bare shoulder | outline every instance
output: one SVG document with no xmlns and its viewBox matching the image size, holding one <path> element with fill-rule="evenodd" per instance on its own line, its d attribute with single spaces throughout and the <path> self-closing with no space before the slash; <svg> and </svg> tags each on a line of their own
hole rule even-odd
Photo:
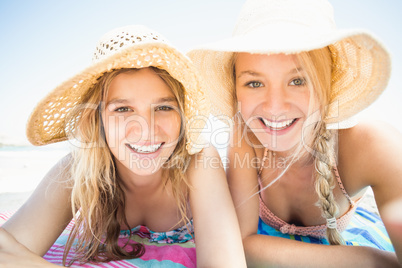
<svg viewBox="0 0 402 268">
<path fill-rule="evenodd" d="M 187 175 L 189 176 L 190 182 L 197 178 L 202 177 L 210 177 L 212 176 L 225 178 L 224 174 L 224 170 L 221 158 L 217 150 L 214 146 L 210 144 L 210 145 L 204 148 L 199 152 L 191 156 L 190 163 L 187 170 Z"/>
<path fill-rule="evenodd" d="M 402 172 L 400 165 L 400 159 L 402 159 L 402 134 L 389 124 L 382 122 L 362 122 L 352 128 L 339 131 L 339 164 L 342 172 L 346 175 L 344 179 L 353 178 L 355 185 L 362 187 L 370 185 L 379 189 L 384 187 L 389 188 L 393 185 L 398 186 L 401 180 Z"/>
<path fill-rule="evenodd" d="M 384 122 L 370 122 L 364 121 L 352 128 L 339 131 L 339 148 L 341 152 L 347 152 L 350 156 L 363 161 L 369 161 L 369 159 L 379 155 L 382 157 L 390 156 L 402 149 L 402 134 L 392 126 Z"/>
<path fill-rule="evenodd" d="M 363 121 L 353 127 L 348 129 L 343 129 L 339 131 L 340 135 L 345 138 L 349 138 L 361 140 L 361 142 L 366 142 L 362 138 L 370 140 L 367 141 L 379 141 L 384 138 L 400 138 L 402 134 L 394 127 L 386 122 L 378 121 Z"/>
<path fill-rule="evenodd" d="M 258 177 L 257 170 L 253 164 L 256 159 L 256 146 L 258 142 L 255 136 L 248 129 L 244 124 L 242 127 L 235 130 L 232 136 L 231 144 L 228 151 L 228 163 L 226 173 L 230 191 L 236 210 L 241 231 L 242 239 L 250 235 L 256 234 L 258 229 L 259 209 L 259 202 L 258 195 L 253 195 L 258 189 Z M 258 149 L 262 151 L 264 149 L 260 148 Z"/>
<path fill-rule="evenodd" d="M 257 180 L 257 171 L 254 167 L 254 163 L 256 159 L 257 153 L 256 155 L 257 150 L 261 150 L 260 154 L 262 155 L 263 148 L 257 148 L 259 144 L 257 139 L 253 133 L 244 125 L 240 126 L 242 127 L 237 128 L 233 131 L 230 144 L 228 148 L 228 163 L 226 171 L 229 184 L 231 184 L 237 180 L 240 186 L 245 182 L 244 178 L 247 178 L 247 182 L 251 183 L 254 187 Z M 242 185 L 238 188 L 243 188 Z"/>
<path fill-rule="evenodd" d="M 66 203 L 56 201 L 65 201 L 69 200 L 73 184 L 73 180 L 71 176 L 71 168 L 73 159 L 70 153 L 57 162 L 48 172 L 43 179 L 28 201 L 24 206 L 30 206 L 33 204 L 37 203 L 36 200 L 39 200 L 40 203 L 47 203 L 53 207 L 62 208 L 66 206 Z M 70 210 L 70 205 L 67 206 Z"/>
<path fill-rule="evenodd" d="M 189 168 L 190 168 L 194 167 L 196 163 L 200 164 L 202 160 L 203 162 L 208 161 L 218 161 L 218 159 L 220 163 L 221 159 L 220 156 L 216 148 L 211 144 L 210 144 L 204 148 L 199 152 L 192 155 L 191 156 L 190 164 Z"/>
<path fill-rule="evenodd" d="M 73 163 L 73 158 L 71 154 L 72 153 L 69 153 L 57 162 L 53 167 L 48 173 L 46 176 L 49 180 L 54 181 L 56 181 L 68 184 L 68 185 L 72 186 L 73 180 L 71 177 L 71 170 Z"/>
<path fill-rule="evenodd" d="M 230 137 L 230 141 L 228 149 L 228 157 L 233 161 L 237 157 L 256 157 L 256 147 L 258 147 L 258 141 L 253 132 L 248 129 L 246 125 L 241 125 L 243 126 L 236 127 L 232 132 Z"/>
<path fill-rule="evenodd" d="M 71 155 L 67 155 L 58 162 L 45 176 L 31 196 L 26 202 L 3 226 L 18 242 L 25 246 L 38 255 L 43 255 L 47 251 L 57 238 L 71 219 L 72 215 L 70 198 L 72 186 L 72 180 L 70 175 L 70 171 L 72 163 L 72 159 Z"/>
<path fill-rule="evenodd" d="M 219 157 L 219 154 L 217 149 L 211 144 L 208 145 L 208 146 L 204 148 L 198 153 L 194 155 L 194 156 L 198 158 L 205 157 Z"/>
</svg>

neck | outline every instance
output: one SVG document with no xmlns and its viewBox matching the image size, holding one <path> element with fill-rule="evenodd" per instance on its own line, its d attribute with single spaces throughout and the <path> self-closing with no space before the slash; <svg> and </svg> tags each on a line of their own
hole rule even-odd
<svg viewBox="0 0 402 268">
<path fill-rule="evenodd" d="M 275 156 L 271 158 L 271 163 L 265 163 L 264 166 L 270 166 L 274 167 L 269 169 L 265 172 L 265 176 L 272 178 L 281 178 L 281 184 L 289 186 L 289 184 L 295 186 L 300 187 L 308 185 L 313 185 L 314 181 L 313 173 L 315 172 L 314 167 L 314 158 L 309 153 L 299 152 L 293 159 L 293 157 L 296 152 L 285 154 L 282 152 L 269 152 Z M 269 153 L 267 158 L 269 160 Z M 277 180 L 275 179 L 273 182 Z"/>
<path fill-rule="evenodd" d="M 282 166 L 288 165 L 290 164 L 294 167 L 301 167 L 308 166 L 312 164 L 314 160 L 312 154 L 307 151 L 306 151 L 302 146 L 300 150 L 297 145 L 296 147 L 286 151 L 269 151 L 267 155 L 267 158 L 271 157 L 276 159 L 278 165 L 282 164 Z"/>
<path fill-rule="evenodd" d="M 163 172 L 162 168 L 152 174 L 146 175 L 138 175 L 122 165 L 116 163 L 117 174 L 119 183 L 120 183 L 123 190 L 127 195 L 144 196 L 148 196 L 151 194 L 157 193 L 159 190 L 163 189 L 164 182 L 163 176 Z"/>
</svg>

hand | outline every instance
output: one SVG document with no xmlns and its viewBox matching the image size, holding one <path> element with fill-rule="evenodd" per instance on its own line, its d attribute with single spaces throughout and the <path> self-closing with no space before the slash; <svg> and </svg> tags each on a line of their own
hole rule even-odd
<svg viewBox="0 0 402 268">
<path fill-rule="evenodd" d="M 40 256 L 36 255 L 23 245 L 21 244 L 11 235 L 4 229 L 0 227 L 0 268 L 13 267 L 11 268 L 24 267 L 36 267 L 40 268 L 45 267 L 59 267 L 46 261 L 42 258 Z"/>
</svg>

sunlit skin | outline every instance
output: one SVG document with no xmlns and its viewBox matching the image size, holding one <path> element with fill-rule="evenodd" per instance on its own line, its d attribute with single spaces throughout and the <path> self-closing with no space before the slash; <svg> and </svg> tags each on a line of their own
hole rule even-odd
<svg viewBox="0 0 402 268">
<path fill-rule="evenodd" d="M 236 87 L 236 93 L 241 114 L 244 120 L 263 146 L 273 151 L 288 151 L 300 142 L 303 124 L 308 116 L 310 94 L 306 79 L 306 75 L 297 62 L 295 55 L 287 55 L 281 54 L 267 55 L 243 53 L 239 53 L 235 63 Z"/>
<path fill-rule="evenodd" d="M 105 108 L 102 118 L 104 124 L 106 139 L 112 153 L 117 160 L 116 167 L 119 173 L 125 173 L 130 172 L 140 175 L 149 175 L 162 172 L 160 168 L 174 151 L 180 134 L 180 127 L 181 125 L 178 104 L 174 95 L 168 86 L 152 69 L 145 68 L 134 72 L 124 73 L 117 75 L 111 83 L 105 101 Z"/>
<path fill-rule="evenodd" d="M 311 145 L 315 134 L 308 126 L 314 127 L 320 116 L 320 105 L 325 105 L 314 94 L 321 89 L 313 88 L 306 72 L 297 61 L 297 56 L 280 54 L 264 55 L 260 54 L 238 53 L 235 60 L 235 85 L 239 111 L 246 124 L 245 128 L 235 128 L 232 139 L 242 141 L 229 148 L 228 153 L 230 161 L 226 170 L 241 229 L 246 257 L 251 262 L 283 267 L 306 266 L 326 266 L 333 255 L 344 256 L 333 263 L 335 267 L 349 266 L 357 260 L 367 259 L 367 263 L 358 263 L 364 268 L 376 263 L 378 267 L 396 267 L 396 254 L 368 247 L 320 246 L 277 237 L 258 234 L 261 200 L 273 214 L 287 223 L 299 226 L 316 226 L 326 223 L 321 210 L 317 205 L 317 196 L 315 185 L 317 172 L 314 159 L 305 145 Z M 388 126 L 374 122 L 362 122 L 352 128 L 339 130 L 335 140 L 337 167 L 344 189 L 355 203 L 361 198 L 368 186 L 372 187 L 380 214 L 383 214 L 383 206 L 392 200 L 400 198 L 401 188 L 401 171 L 400 166 L 395 159 L 399 159 L 402 151 L 400 134 Z M 333 194 L 337 207 L 337 218 L 349 211 L 351 206 L 345 195 L 335 183 Z M 249 157 L 263 159 L 266 147 L 270 152 L 259 175 L 259 168 L 236 165 L 236 157 L 244 158 Z M 384 222 L 399 258 L 401 254 L 400 236 L 396 230 L 398 224 L 385 217 Z M 288 258 L 289 254 L 298 254 L 297 263 Z M 300 153 L 294 150 L 300 142 L 303 146 Z M 281 161 L 288 164 L 291 159 L 296 161 L 289 165 L 281 165 Z M 264 189 L 257 194 L 251 195 L 257 189 Z M 295 154 L 297 158 L 289 158 Z M 300 260 L 305 261 L 301 266 Z"/>
<path fill-rule="evenodd" d="M 180 185 L 172 184 L 170 169 L 160 168 L 173 153 L 181 136 L 181 119 L 179 111 L 179 104 L 174 94 L 164 81 L 152 69 L 146 68 L 131 72 L 120 73 L 112 80 L 104 100 L 105 107 L 102 111 L 102 122 L 107 143 L 114 159 L 116 174 L 116 184 L 124 193 L 124 211 L 118 210 L 117 214 L 124 213 L 125 221 L 120 222 L 120 230 L 126 230 L 142 225 L 155 232 L 168 232 L 183 226 L 182 216 L 174 191 L 186 191 L 183 196 L 188 205 L 183 212 L 194 226 L 194 235 L 197 239 L 196 261 L 198 267 L 246 267 L 244 253 L 236 214 L 219 155 L 215 148 L 210 146 L 191 156 L 186 170 L 179 169 L 184 173 L 185 178 L 179 178 Z M 20 266 L 55 267 L 38 256 L 45 254 L 72 218 L 71 199 L 71 187 L 66 187 L 66 181 L 70 181 L 69 173 L 64 171 L 71 169 L 71 155 L 62 160 L 50 171 L 29 201 L 29 205 L 25 206 L 0 228 L 0 263 L 5 262 L 11 267 Z M 18 223 L 25 226 L 29 218 L 31 223 L 29 228 L 21 228 Z M 157 247 L 157 253 L 166 254 L 163 248 Z M 217 159 L 216 165 L 204 164 L 212 160 Z M 190 191 L 185 188 L 186 178 Z M 223 240 L 228 244 L 221 246 Z"/>
<path fill-rule="evenodd" d="M 237 58 L 235 65 L 236 75 L 236 92 L 242 117 L 254 135 L 250 135 L 250 145 L 262 155 L 265 148 L 275 152 L 277 164 L 285 157 L 292 155 L 294 148 L 301 142 L 303 130 L 306 135 L 304 123 L 309 116 L 310 92 L 307 82 L 307 75 L 296 61 L 296 56 L 280 54 L 267 55 L 240 53 Z M 298 207 L 297 211 L 311 216 L 301 219 L 293 213 L 285 210 L 283 205 L 288 202 L 295 204 L 315 204 L 316 196 L 313 184 L 313 163 L 309 154 L 304 159 L 293 164 L 282 177 L 279 184 L 266 189 L 261 193 L 261 197 L 280 218 L 303 225 L 315 225 L 323 223 L 320 209 L 315 206 L 310 207 L 306 206 Z M 274 178 L 279 175 L 277 168 L 272 159 L 265 162 L 264 176 L 270 175 Z M 340 213 L 348 211 L 349 204 L 337 187 L 334 192 L 340 207 Z M 272 122 L 283 122 L 289 121 L 293 122 L 288 126 L 278 127 L 276 131 Z M 265 180 L 261 183 L 264 187 L 269 184 L 272 180 Z M 269 120 L 272 127 L 265 125 L 261 120 Z M 254 143 L 254 136 L 259 140 Z"/>
</svg>

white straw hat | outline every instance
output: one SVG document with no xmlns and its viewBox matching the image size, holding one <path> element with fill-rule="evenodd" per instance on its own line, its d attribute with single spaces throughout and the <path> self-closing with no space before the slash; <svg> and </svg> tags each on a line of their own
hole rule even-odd
<svg viewBox="0 0 402 268">
<path fill-rule="evenodd" d="M 233 71 L 230 62 L 234 52 L 245 52 L 263 54 L 274 54 L 279 53 L 292 54 L 321 48 L 329 46 L 333 61 L 332 81 L 328 116 L 323 120 L 328 124 L 333 123 L 338 124 L 356 114 L 372 103 L 385 89 L 390 75 L 391 61 L 388 52 L 378 40 L 371 34 L 364 30 L 354 29 L 345 30 L 337 29 L 335 25 L 332 6 L 325 0 L 249 0 L 243 6 L 232 37 L 221 41 L 201 46 L 192 50 L 188 54 L 206 80 L 208 93 L 212 103 L 213 114 L 219 116 L 223 115 L 231 117 L 234 115 L 233 106 L 233 83 L 229 74 Z M 349 127 L 355 123 L 343 124 Z"/>
<path fill-rule="evenodd" d="M 73 107 L 82 103 L 82 98 L 104 73 L 117 69 L 126 68 L 143 68 L 153 66 L 167 71 L 170 75 L 181 83 L 185 90 L 185 109 L 187 141 L 186 147 L 190 154 L 194 154 L 202 149 L 204 143 L 200 134 L 210 113 L 210 103 L 204 91 L 204 87 L 196 69 L 189 59 L 169 44 L 165 38 L 158 33 L 143 26 L 133 25 L 115 29 L 104 35 L 98 43 L 94 54 L 92 64 L 87 68 L 51 91 L 36 107 L 29 118 L 27 125 L 27 138 L 34 145 L 43 145 L 66 140 L 71 133 L 74 137 L 76 119 L 69 116 Z M 199 120 L 200 116 L 204 116 L 203 120 Z M 191 131 L 190 127 L 198 131 Z"/>
</svg>

